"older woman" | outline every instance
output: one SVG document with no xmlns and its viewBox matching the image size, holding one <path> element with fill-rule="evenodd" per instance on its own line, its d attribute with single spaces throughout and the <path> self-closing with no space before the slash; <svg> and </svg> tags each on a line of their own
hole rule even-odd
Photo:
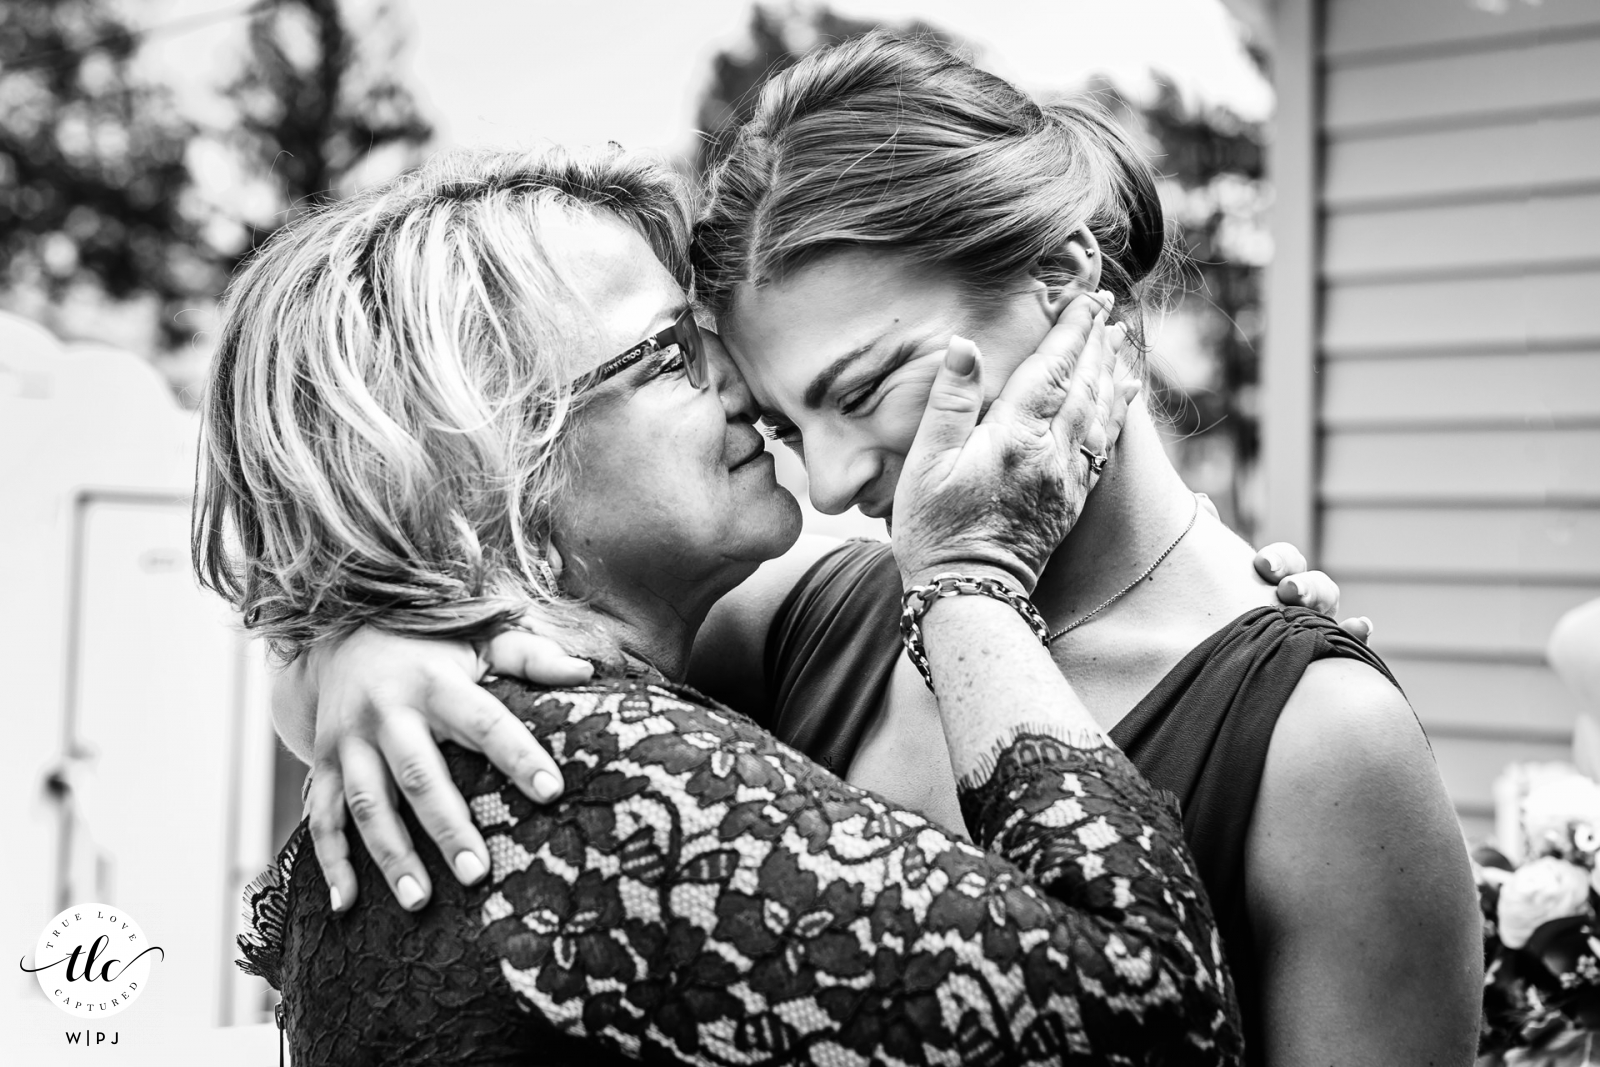
<svg viewBox="0 0 1600 1067">
<path fill-rule="evenodd" d="M 231 289 L 206 414 L 203 494 L 196 514 L 196 568 L 288 657 L 376 616 L 405 633 L 474 638 L 526 608 L 601 666 L 600 681 L 541 692 L 503 683 L 495 690 L 559 762 L 567 787 L 559 805 L 534 806 L 483 758 L 449 746 L 448 768 L 490 845 L 491 876 L 467 888 L 444 876 L 447 858 L 424 849 L 438 889 L 433 906 L 411 914 L 384 893 L 335 909 L 299 828 L 254 898 L 259 930 L 246 946 L 252 967 L 281 986 L 296 1064 L 587 1062 L 624 1057 L 685 1062 L 1237 1062 L 1239 1041 L 1228 977 L 1176 815 L 1106 740 L 1038 641 L 1026 581 L 1082 508 L 1095 454 L 1114 440 L 1133 387 L 1115 377 L 1104 313 L 1082 300 L 977 425 L 983 385 L 971 343 L 953 342 L 906 476 L 919 488 L 898 534 L 907 581 L 924 591 L 906 621 L 936 689 L 976 848 L 827 774 L 743 719 L 674 684 L 709 605 L 796 538 L 797 506 L 776 484 L 738 371 L 699 332 L 685 298 L 685 202 L 671 173 L 615 152 L 579 155 L 453 157 L 292 225 L 255 258 Z M 1003 552 L 946 524 L 997 487 L 1052 506 Z M 359 850 L 351 860 L 370 877 L 375 861 Z M 1082 351 L 1069 390 L 1064 369 Z"/>
</svg>

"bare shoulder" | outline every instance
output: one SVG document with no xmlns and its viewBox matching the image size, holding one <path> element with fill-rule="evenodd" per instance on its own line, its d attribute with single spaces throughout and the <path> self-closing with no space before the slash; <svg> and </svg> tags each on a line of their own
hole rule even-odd
<svg viewBox="0 0 1600 1067">
<path fill-rule="evenodd" d="M 1263 971 L 1268 1063 L 1470 1065 L 1475 1053 L 1482 984 L 1481 930 L 1476 895 L 1458 821 L 1416 717 L 1397 689 L 1375 669 L 1353 660 L 1324 660 L 1311 665 L 1286 705 L 1271 742 L 1246 850 L 1248 905 Z"/>
<path fill-rule="evenodd" d="M 840 539 L 805 534 L 781 557 L 763 563 L 753 575 L 717 602 L 696 637 L 688 670 L 688 682 L 697 689 L 739 711 L 756 712 L 765 704 L 763 661 L 767 636 L 778 610 L 807 572 L 820 560 L 844 544 Z"/>
<path fill-rule="evenodd" d="M 1348 791 L 1437 784 L 1438 774 L 1419 721 L 1399 689 L 1371 665 L 1352 659 L 1328 658 L 1310 664 L 1282 711 L 1269 750 L 1266 773 L 1281 788 L 1325 794 Z"/>
<path fill-rule="evenodd" d="M 1260 865 L 1267 879 L 1249 879 L 1253 885 L 1278 887 L 1277 900 L 1263 900 L 1267 920 L 1291 921 L 1304 901 L 1280 899 L 1298 885 L 1312 895 L 1323 892 L 1347 870 L 1357 870 L 1363 880 L 1388 879 L 1400 884 L 1445 874 L 1442 865 L 1467 871 L 1460 828 L 1421 726 L 1402 693 L 1377 670 L 1354 659 L 1324 659 L 1309 666 L 1279 717 L 1268 752 L 1252 827 L 1249 853 L 1252 866 Z"/>
</svg>

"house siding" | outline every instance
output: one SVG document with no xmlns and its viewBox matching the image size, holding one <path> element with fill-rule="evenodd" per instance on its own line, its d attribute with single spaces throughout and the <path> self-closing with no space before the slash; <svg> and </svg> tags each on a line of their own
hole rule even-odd
<svg viewBox="0 0 1600 1067">
<path fill-rule="evenodd" d="M 1314 289 L 1313 352 L 1268 352 L 1268 408 L 1273 404 L 1271 363 L 1301 358 L 1316 370 L 1308 438 L 1316 472 L 1310 508 L 1317 562 L 1341 580 L 1347 610 L 1377 620 L 1376 646 L 1408 688 L 1469 834 L 1487 833 L 1493 776 L 1510 760 L 1567 758 L 1576 702 L 1544 666 L 1543 645 L 1561 613 L 1600 594 L 1600 3 L 1595 0 L 1325 0 L 1284 0 L 1280 10 L 1302 7 L 1314 35 L 1307 62 L 1280 71 L 1314 99 L 1312 129 L 1283 131 L 1313 141 L 1317 229 L 1310 247 L 1281 250 L 1309 261 L 1311 269 L 1282 268 Z"/>
</svg>

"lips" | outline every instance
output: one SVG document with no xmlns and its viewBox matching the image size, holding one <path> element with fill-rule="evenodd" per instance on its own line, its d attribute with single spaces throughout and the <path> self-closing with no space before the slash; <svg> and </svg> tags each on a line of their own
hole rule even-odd
<svg viewBox="0 0 1600 1067">
<path fill-rule="evenodd" d="M 761 435 L 752 429 L 749 434 L 748 449 L 738 460 L 729 465 L 729 470 L 736 470 L 758 459 L 767 453 Z"/>
</svg>

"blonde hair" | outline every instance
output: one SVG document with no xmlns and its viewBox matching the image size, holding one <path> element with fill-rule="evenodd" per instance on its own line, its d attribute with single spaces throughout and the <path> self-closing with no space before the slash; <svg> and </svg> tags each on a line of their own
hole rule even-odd
<svg viewBox="0 0 1600 1067">
<path fill-rule="evenodd" d="M 683 181 L 662 163 L 612 147 L 594 152 L 460 153 L 438 157 L 403 177 L 292 223 L 268 242 L 230 286 L 204 412 L 191 556 L 201 583 L 225 596 L 286 659 L 368 622 L 398 633 L 461 638 L 484 636 L 530 609 L 582 651 L 611 652 L 587 641 L 577 611 L 540 577 L 553 502 L 570 476 L 571 461 L 561 443 L 575 406 L 561 353 L 575 299 L 541 252 L 540 220 L 549 209 L 608 212 L 637 230 L 687 291 L 689 203 Z"/>
</svg>

